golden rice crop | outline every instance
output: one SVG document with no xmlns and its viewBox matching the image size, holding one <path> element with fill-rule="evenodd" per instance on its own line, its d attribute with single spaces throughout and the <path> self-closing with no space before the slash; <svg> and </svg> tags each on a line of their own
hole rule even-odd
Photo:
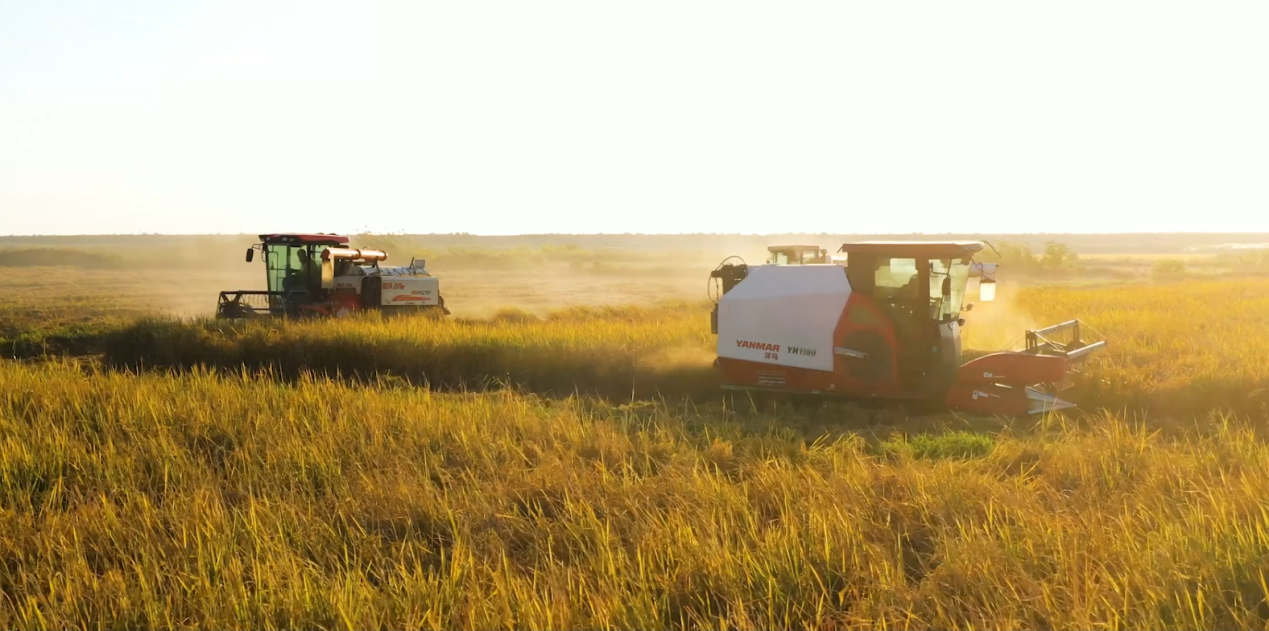
<svg viewBox="0 0 1269 631">
<path fill-rule="evenodd" d="M 1189 416 L 1215 410 L 1267 416 L 1269 408 L 1269 283 L 1262 279 L 1192 282 L 1173 285 L 1129 285 L 1094 288 L 1048 287 L 1018 292 L 1017 309 L 1045 318 L 1047 324 L 1078 317 L 1109 339 L 1109 347 L 1095 369 L 1081 384 L 1081 400 L 1117 411 L 1148 410 L 1151 414 Z"/>
<path fill-rule="evenodd" d="M 308 379 L 289 384 L 196 370 L 173 376 L 96 373 L 73 364 L 0 364 L 0 593 L 0 624 L 6 627 L 461 628 L 1093 628 L 1263 628 L 1265 552 L 1269 547 L 1269 451 L 1244 421 L 1222 419 L 1167 438 L 1108 415 L 1092 430 L 1062 425 L 967 438 L 956 433 L 868 442 L 847 431 L 813 440 L 793 432 L 660 405 L 621 406 L 577 399 L 554 401 L 509 392 L 453 395 Z"/>
<path fill-rule="evenodd" d="M 393 380 L 347 380 L 333 373 L 392 374 L 455 386 L 489 374 L 554 395 L 585 389 L 616 391 L 642 379 L 655 392 L 700 393 L 710 384 L 690 381 L 713 346 L 705 308 L 695 305 L 570 310 L 541 319 L 509 311 L 486 321 L 362 318 L 343 321 L 246 324 L 150 320 L 112 331 L 100 340 L 106 360 L 0 361 L 0 625 L 7 628 L 123 627 L 308 628 L 1264 628 L 1268 627 L 1269 449 L 1265 444 L 1266 281 L 1095 287 L 1032 287 L 968 313 L 968 345 L 988 350 L 1011 340 L 1023 329 L 1080 317 L 1112 344 L 1079 385 L 1078 400 L 1091 416 L 979 423 L 958 414 L 927 418 L 879 417 L 848 407 L 737 416 L 714 404 L 539 396 L 521 389 L 446 393 Z M 181 368 L 176 372 L 114 370 L 142 364 Z"/>
<path fill-rule="evenodd" d="M 588 392 L 612 396 L 715 396 L 719 383 L 710 365 L 715 338 L 709 333 L 708 304 L 676 303 L 647 307 L 572 308 L 539 319 L 526 312 L 507 311 L 489 320 L 367 317 L 333 321 L 229 324 L 224 322 L 160 320 L 138 322 L 110 338 L 105 357 L 116 365 L 163 367 L 207 366 L 269 368 L 292 376 L 308 370 L 346 376 L 392 374 L 438 388 L 483 387 L 493 381 L 516 384 L 540 393 Z M 1070 394 L 1084 409 L 1190 418 L 1212 411 L 1265 414 L 1269 398 L 1269 280 L 1244 280 L 1094 287 L 1044 286 L 1020 288 L 1000 304 L 981 304 L 966 314 L 965 343 L 968 349 L 998 350 L 1012 342 L 1019 349 L 1023 331 L 1076 318 L 1085 322 L 1087 336 L 1109 341 L 1109 348 L 1082 369 Z"/>
<path fill-rule="evenodd" d="M 525 312 L 505 311 L 488 320 L 437 320 L 426 317 L 383 318 L 372 312 L 363 317 L 307 322 L 254 322 L 142 320 L 111 335 L 104 348 L 107 361 L 115 365 L 159 367 L 207 366 L 269 368 L 290 377 L 306 372 L 364 376 L 392 375 L 439 389 L 482 388 L 493 383 L 509 383 L 543 393 L 568 394 L 579 391 L 622 397 L 699 392 L 704 381 L 717 388 L 710 366 L 708 312 L 697 305 L 668 305 L 652 308 L 576 308 L 553 313 L 543 321 Z"/>
</svg>

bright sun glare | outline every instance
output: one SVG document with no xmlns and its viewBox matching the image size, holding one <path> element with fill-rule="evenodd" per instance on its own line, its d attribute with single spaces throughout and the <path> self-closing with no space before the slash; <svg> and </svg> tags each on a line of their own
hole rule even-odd
<svg viewBox="0 0 1269 631">
<path fill-rule="evenodd" d="M 516 233 L 573 232 L 1007 232 L 1232 231 L 1268 229 L 1269 84 L 1260 79 L 1269 51 L 1264 3 L 926 3 L 919 7 L 890 3 L 416 3 L 223 1 L 196 3 L 5 3 L 0 12 L 0 234 L 229 233 L 285 230 Z"/>
</svg>

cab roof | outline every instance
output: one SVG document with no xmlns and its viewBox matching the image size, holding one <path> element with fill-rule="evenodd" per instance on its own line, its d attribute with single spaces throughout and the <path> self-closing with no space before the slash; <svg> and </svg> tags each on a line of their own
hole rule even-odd
<svg viewBox="0 0 1269 631">
<path fill-rule="evenodd" d="M 838 252 L 866 254 L 903 254 L 915 256 L 936 257 L 953 257 L 967 255 L 982 250 L 985 245 L 980 241 L 917 241 L 866 241 L 846 243 L 842 245 Z"/>
<path fill-rule="evenodd" d="M 815 245 L 777 245 L 775 246 L 769 246 L 768 251 L 772 252 L 788 250 L 808 250 L 819 251 L 822 247 Z"/>
<path fill-rule="evenodd" d="M 266 243 L 293 244 L 316 244 L 320 245 L 325 244 L 329 245 L 346 244 L 350 241 L 348 237 L 332 234 L 326 234 L 276 233 L 272 234 L 260 235 L 260 239 Z"/>
</svg>

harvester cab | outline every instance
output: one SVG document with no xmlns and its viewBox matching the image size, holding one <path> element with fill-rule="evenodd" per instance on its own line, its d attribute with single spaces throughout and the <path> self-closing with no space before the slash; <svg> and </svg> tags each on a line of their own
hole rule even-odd
<svg viewBox="0 0 1269 631">
<path fill-rule="evenodd" d="M 246 262 L 252 262 L 256 250 L 263 252 L 267 290 L 238 290 L 221 292 L 217 310 L 217 318 L 344 316 L 359 310 L 375 310 L 390 314 L 424 311 L 450 314 L 439 291 L 439 281 L 428 273 L 416 258 L 409 267 L 382 267 L 380 263 L 387 260 L 388 254 L 380 250 L 349 248 L 347 237 L 330 234 L 260 234 L 261 242 L 246 250 Z"/>
<path fill-rule="evenodd" d="M 917 400 L 940 403 L 951 408 L 985 413 L 1030 414 L 1075 406 L 1056 397 L 1056 392 L 1068 385 L 1067 375 L 1075 365 L 1105 347 L 1105 342 L 1084 343 L 1078 320 L 1026 333 L 1027 347 L 1023 350 L 992 353 L 962 364 L 961 333 L 964 313 L 973 307 L 965 301 L 970 276 L 978 277 L 980 302 L 994 300 L 996 264 L 972 261 L 984 243 L 975 241 L 867 241 L 843 244 L 844 261 L 785 264 L 782 258 L 756 267 L 726 261 L 710 275 L 722 284 L 711 317 L 711 329 L 718 336 L 716 365 L 723 373 L 725 388 L 751 391 Z M 1055 341 L 1060 333 L 1071 339 Z"/>
</svg>

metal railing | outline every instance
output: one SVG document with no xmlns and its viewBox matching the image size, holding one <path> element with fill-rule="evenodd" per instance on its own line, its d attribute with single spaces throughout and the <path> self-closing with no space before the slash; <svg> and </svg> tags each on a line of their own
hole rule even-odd
<svg viewBox="0 0 1269 631">
<path fill-rule="evenodd" d="M 1068 360 L 1077 361 L 1087 358 L 1091 354 L 1105 349 L 1107 345 L 1105 341 L 1100 341 L 1089 343 L 1084 342 L 1081 334 L 1080 321 L 1076 319 L 1050 326 L 1045 328 L 1025 331 L 1026 348 L 1024 352 L 1033 354 L 1065 356 Z M 1051 339 L 1064 334 L 1070 339 L 1064 342 Z"/>
</svg>

